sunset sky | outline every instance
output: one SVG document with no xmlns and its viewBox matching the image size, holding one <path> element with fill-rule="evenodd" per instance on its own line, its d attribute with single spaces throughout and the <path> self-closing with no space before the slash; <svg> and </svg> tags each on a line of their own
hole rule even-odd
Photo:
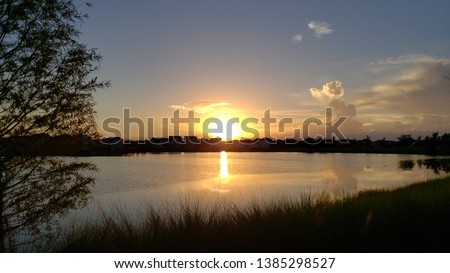
<svg viewBox="0 0 450 273">
<path fill-rule="evenodd" d="M 154 117 L 158 126 L 162 117 L 173 117 L 173 110 L 180 109 L 180 114 L 186 116 L 188 110 L 194 109 L 199 118 L 216 117 L 224 121 L 231 118 L 264 117 L 264 111 L 271 109 L 272 116 L 277 118 L 290 117 L 295 121 L 288 126 L 299 128 L 304 119 L 310 117 L 323 117 L 327 106 L 333 106 L 335 114 L 350 116 L 342 127 L 346 137 L 359 138 L 369 135 L 375 140 L 384 137 L 395 139 L 399 134 L 426 135 L 438 131 L 442 133 L 450 131 L 450 81 L 444 77 L 450 75 L 450 1 L 292 1 L 231 0 L 223 1 L 188 1 L 182 0 L 158 1 L 92 0 L 93 7 L 85 10 L 91 16 L 81 27 L 81 40 L 91 47 L 97 48 L 103 57 L 99 78 L 111 81 L 111 88 L 99 90 L 95 96 L 98 124 L 108 117 L 122 118 L 124 108 L 130 108 L 132 117 Z M 289 136 L 291 127 L 286 127 L 287 133 L 273 133 L 277 137 Z M 135 125 L 132 129 L 132 138 L 138 138 Z M 195 134 L 201 137 L 201 126 L 197 126 Z M 236 127 L 233 137 L 243 136 Z M 260 129 L 261 123 L 251 126 Z M 156 127 L 156 135 L 162 130 Z"/>
</svg>

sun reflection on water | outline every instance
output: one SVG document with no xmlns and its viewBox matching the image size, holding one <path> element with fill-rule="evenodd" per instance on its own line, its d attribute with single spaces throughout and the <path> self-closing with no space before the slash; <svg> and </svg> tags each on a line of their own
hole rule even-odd
<svg viewBox="0 0 450 273">
<path fill-rule="evenodd" d="M 229 175 L 228 168 L 228 164 L 227 153 L 224 151 L 223 150 L 220 154 L 220 172 L 219 176 L 222 178 L 227 178 Z"/>
</svg>

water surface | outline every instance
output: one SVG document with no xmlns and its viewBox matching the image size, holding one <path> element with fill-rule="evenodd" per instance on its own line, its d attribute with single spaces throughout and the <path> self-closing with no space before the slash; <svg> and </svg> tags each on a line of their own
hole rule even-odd
<svg viewBox="0 0 450 273">
<path fill-rule="evenodd" d="M 131 210 L 146 203 L 158 208 L 165 207 L 188 200 L 201 200 L 211 203 L 227 201 L 236 204 L 248 204 L 255 200 L 267 202 L 285 198 L 296 198 L 302 195 L 325 193 L 338 197 L 364 190 L 385 188 L 389 189 L 445 175 L 449 167 L 435 166 L 434 161 L 442 159 L 419 155 L 363 154 L 309 153 L 204 153 L 144 154 L 116 157 L 91 157 L 82 159 L 95 163 L 101 170 L 96 176 L 96 183 L 92 192 L 93 200 L 87 210 L 99 205 L 103 207 L 117 206 Z"/>
</svg>

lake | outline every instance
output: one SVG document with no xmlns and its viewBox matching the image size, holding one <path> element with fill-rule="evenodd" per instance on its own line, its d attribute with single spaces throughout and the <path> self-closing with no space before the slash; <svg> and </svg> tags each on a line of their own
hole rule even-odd
<svg viewBox="0 0 450 273">
<path fill-rule="evenodd" d="M 441 162 L 449 162 L 448 158 L 419 155 L 374 154 L 303 153 L 244 153 L 223 152 L 219 153 L 188 153 L 136 154 L 128 156 L 106 157 L 86 157 L 79 160 L 94 162 L 101 171 L 95 175 L 97 181 L 92 190 L 93 201 L 77 215 L 94 210 L 99 207 L 105 208 L 118 207 L 130 212 L 149 203 L 155 209 L 162 210 L 188 202 L 206 202 L 210 207 L 217 203 L 230 202 L 235 205 L 245 205 L 254 202 L 270 202 L 281 199 L 291 198 L 295 199 L 303 195 L 314 195 L 326 193 L 337 198 L 363 190 L 385 188 L 390 189 L 407 185 L 414 182 L 444 176 L 448 171 L 448 166 Z"/>
</svg>

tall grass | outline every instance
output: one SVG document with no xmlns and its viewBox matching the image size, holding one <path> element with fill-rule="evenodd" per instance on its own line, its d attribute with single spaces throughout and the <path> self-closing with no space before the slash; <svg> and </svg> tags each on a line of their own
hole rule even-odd
<svg viewBox="0 0 450 273">
<path fill-rule="evenodd" d="M 139 220 L 133 219 L 119 209 L 112 213 L 103 212 L 99 220 L 82 222 L 68 230 L 62 238 L 50 245 L 46 251 L 57 252 L 450 252 L 450 177 L 416 184 L 390 191 L 386 190 L 367 191 L 340 199 L 332 199 L 325 196 L 314 199 L 309 196 L 303 196 L 296 200 L 290 199 L 269 203 L 254 203 L 244 207 L 224 205 L 211 206 L 207 212 L 200 207 L 199 202 L 188 202 L 181 205 L 181 209 L 164 215 L 148 206 Z"/>
</svg>

